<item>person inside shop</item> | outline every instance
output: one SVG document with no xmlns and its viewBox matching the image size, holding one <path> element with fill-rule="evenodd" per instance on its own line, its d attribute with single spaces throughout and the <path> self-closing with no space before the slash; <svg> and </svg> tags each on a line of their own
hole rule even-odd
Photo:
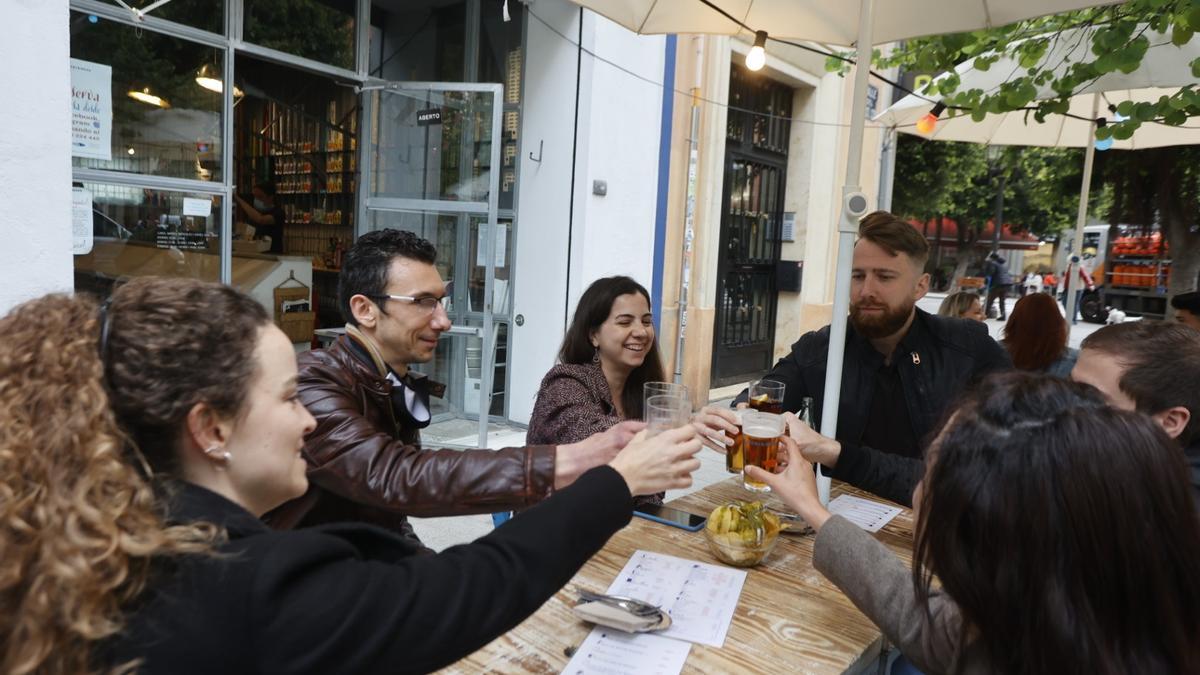
<svg viewBox="0 0 1200 675">
<path fill-rule="evenodd" d="M 1200 332 L 1179 323 L 1139 321 L 1105 326 L 1083 339 L 1071 379 L 1097 387 L 1112 407 L 1125 410 L 1137 410 L 1152 417 L 1181 448 L 1188 464 L 1198 510 L 1200 510 L 1200 387 L 1195 386 L 1200 380 Z"/>
<path fill-rule="evenodd" d="M 298 397 L 318 423 L 307 437 L 303 456 L 308 463 L 309 491 L 267 514 L 268 523 L 279 529 L 345 521 L 369 522 L 419 542 L 406 517 L 472 515 L 525 509 L 575 481 L 585 470 L 609 462 L 644 424 L 626 421 L 575 442 L 500 449 L 438 449 L 421 446 L 421 430 L 432 422 L 431 397 L 440 397 L 446 388 L 410 368 L 433 359 L 441 335 L 452 325 L 445 307 L 446 289 L 436 265 L 437 250 L 430 242 L 411 232 L 384 228 L 361 236 L 345 255 L 339 279 L 338 301 L 346 322 L 346 332 L 328 348 L 300 354 Z"/>
<path fill-rule="evenodd" d="M 689 486 L 701 444 L 690 426 L 634 439 L 604 465 L 589 470 L 549 499 L 473 543 L 430 556 L 410 540 L 368 525 L 347 523 L 301 531 L 273 532 L 258 517 L 307 488 L 302 438 L 317 425 L 296 396 L 297 367 L 290 342 L 257 301 L 226 285 L 183 278 L 142 277 L 123 286 L 101 307 L 87 295 L 52 295 L 20 305 L 0 321 L 0 412 L 0 495 L 0 562 L 6 609 L 0 624 L 0 668 L 3 672 L 276 673 L 432 672 L 466 656 L 520 623 L 559 590 L 631 517 L 633 495 Z"/>
<path fill-rule="evenodd" d="M 284 210 L 276 202 L 277 189 L 272 181 L 264 181 L 256 184 L 252 191 L 252 204 L 237 194 L 235 198 L 245 217 L 255 229 L 256 239 L 270 239 L 270 247 L 267 252 L 271 254 L 283 254 L 283 234 L 286 217 Z"/>
<path fill-rule="evenodd" d="M 841 515 L 831 515 L 818 499 L 813 470 L 792 445 L 786 471 L 777 475 L 747 466 L 748 475 L 765 483 L 817 531 L 811 564 L 849 597 L 918 670 L 930 673 L 1200 673 L 1200 589 L 1200 520 L 1193 509 L 1181 454 L 1160 427 L 1141 413 L 1109 407 L 1100 393 L 1090 386 L 1044 375 L 1011 373 L 990 376 L 954 410 L 929 448 L 924 475 L 914 502 L 912 569 L 880 541 Z"/>
<path fill-rule="evenodd" d="M 1191 327 L 1200 331 L 1200 291 L 1189 292 L 1178 294 L 1171 299 L 1171 305 L 1175 312 L 1175 320 L 1180 323 Z"/>
<path fill-rule="evenodd" d="M 826 474 L 901 504 L 911 505 L 912 493 L 923 472 L 923 443 L 950 404 L 957 400 L 969 385 L 991 372 L 1011 369 L 1011 360 L 1003 348 L 989 336 L 987 326 L 978 321 L 932 315 L 915 306 L 928 290 L 930 275 L 923 272 L 929 250 L 928 242 L 912 225 L 890 213 L 879 210 L 862 218 L 853 254 L 849 320 L 842 377 L 840 412 L 835 440 L 809 429 L 797 439 L 806 460 L 823 464 Z M 763 378 L 785 383 L 783 410 L 797 412 L 805 396 L 814 398 L 814 419 L 819 428 L 822 409 L 830 326 L 803 335 Z M 735 406 L 747 401 L 746 389 L 734 401 Z"/>
<path fill-rule="evenodd" d="M 640 283 L 626 275 L 596 279 L 581 296 L 559 352 L 559 361 L 542 379 L 530 420 L 526 441 L 531 444 L 557 444 L 577 442 L 626 420 L 644 419 L 644 384 L 663 381 L 664 373 L 656 336 L 649 293 Z M 736 432 L 736 417 L 728 410 L 707 407 L 700 415 L 712 415 L 723 418 L 728 432 Z M 664 494 L 637 497 L 635 504 L 650 503 L 661 504 Z"/>
</svg>

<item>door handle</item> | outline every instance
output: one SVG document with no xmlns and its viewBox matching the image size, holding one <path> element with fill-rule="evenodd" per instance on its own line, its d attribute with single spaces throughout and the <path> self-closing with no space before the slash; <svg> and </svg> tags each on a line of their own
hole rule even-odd
<svg viewBox="0 0 1200 675">
<path fill-rule="evenodd" d="M 451 335 L 482 337 L 483 331 L 481 327 L 469 326 L 457 326 L 453 325 L 445 331 L 445 333 Z"/>
</svg>

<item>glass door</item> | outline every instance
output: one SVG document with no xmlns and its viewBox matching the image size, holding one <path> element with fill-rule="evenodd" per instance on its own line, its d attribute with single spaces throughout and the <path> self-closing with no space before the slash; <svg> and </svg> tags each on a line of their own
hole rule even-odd
<svg viewBox="0 0 1200 675">
<path fill-rule="evenodd" d="M 506 343 L 508 293 L 507 271 L 511 250 L 511 226 L 498 220 L 500 149 L 503 87 L 499 84 L 430 83 L 405 82 L 366 87 L 363 94 L 367 144 L 363 168 L 366 182 L 360 233 L 390 227 L 415 232 L 438 247 L 438 270 L 446 282 L 452 328 L 444 334 L 432 362 L 413 367 L 447 386 L 445 399 L 433 401 L 436 424 L 456 419 L 476 421 L 474 446 L 486 447 L 488 420 L 492 413 L 497 347 Z"/>
</svg>

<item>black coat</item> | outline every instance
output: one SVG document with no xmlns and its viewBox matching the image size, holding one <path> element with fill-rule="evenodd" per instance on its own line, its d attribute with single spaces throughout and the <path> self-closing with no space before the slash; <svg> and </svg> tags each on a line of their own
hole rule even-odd
<svg viewBox="0 0 1200 675">
<path fill-rule="evenodd" d="M 422 673 L 446 666 L 484 646 L 538 609 L 617 531 L 629 522 L 633 501 L 621 475 L 607 466 L 588 471 L 574 484 L 473 543 L 457 546 L 435 555 L 419 555 L 417 544 L 371 525 L 345 524 L 283 532 L 270 530 L 259 519 L 224 497 L 194 485 L 184 485 L 171 513 L 176 522 L 203 520 L 224 525 L 230 537 L 217 556 L 188 556 L 163 573 L 131 613 L 124 634 L 100 652 L 99 660 L 110 665 L 141 657 L 141 673 Z"/>
<path fill-rule="evenodd" d="M 938 316 L 917 309 L 913 325 L 897 347 L 895 357 L 914 437 L 924 443 L 949 405 L 955 402 L 971 383 L 991 372 L 1012 368 L 1008 353 L 989 336 L 985 325 L 976 321 Z M 867 339 L 857 334 L 852 325 L 848 325 L 836 438 L 843 448 L 831 476 L 901 504 L 911 505 L 912 490 L 923 474 L 924 461 L 860 445 L 871 406 L 875 373 L 885 360 Z M 792 347 L 791 353 L 779 360 L 763 378 L 786 383 L 784 410 L 799 411 L 803 396 L 814 398 L 814 423 L 820 428 L 830 330 L 828 326 L 802 336 Z M 747 400 L 745 390 L 734 402 Z"/>
</svg>

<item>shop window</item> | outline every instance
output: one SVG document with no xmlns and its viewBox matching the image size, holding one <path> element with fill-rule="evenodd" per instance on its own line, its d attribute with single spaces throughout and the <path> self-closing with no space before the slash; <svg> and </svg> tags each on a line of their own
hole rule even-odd
<svg viewBox="0 0 1200 675">
<path fill-rule="evenodd" d="M 355 70 L 355 18 L 356 2 L 352 0 L 244 0 L 244 38 L 247 42 L 348 70 Z"/>
<path fill-rule="evenodd" d="M 97 132 L 90 139 L 73 132 L 73 163 L 75 167 L 113 170 L 141 174 L 221 182 L 222 84 L 223 52 L 210 47 L 78 12 L 70 12 L 73 105 L 89 106 L 98 102 L 87 97 L 108 93 L 111 118 L 104 114 L 82 120 Z M 72 125 L 82 123 L 77 116 Z"/>
<path fill-rule="evenodd" d="M 170 2 L 153 8 L 146 16 L 174 22 L 219 34 L 224 33 L 224 0 L 170 0 Z M 124 0 L 124 4 L 135 9 L 143 9 L 157 2 L 159 0 Z M 108 0 L 113 4 L 124 9 L 119 2 Z"/>
<path fill-rule="evenodd" d="M 219 197 L 204 194 L 93 183 L 75 183 L 77 201 L 84 207 L 90 202 L 92 237 L 91 246 L 83 245 L 74 257 L 75 290 L 106 296 L 114 283 L 124 278 L 142 276 L 161 276 L 184 277 L 215 281 L 219 280 L 219 258 L 221 223 L 221 205 Z M 235 274 L 234 285 L 239 281 Z"/>
</svg>

